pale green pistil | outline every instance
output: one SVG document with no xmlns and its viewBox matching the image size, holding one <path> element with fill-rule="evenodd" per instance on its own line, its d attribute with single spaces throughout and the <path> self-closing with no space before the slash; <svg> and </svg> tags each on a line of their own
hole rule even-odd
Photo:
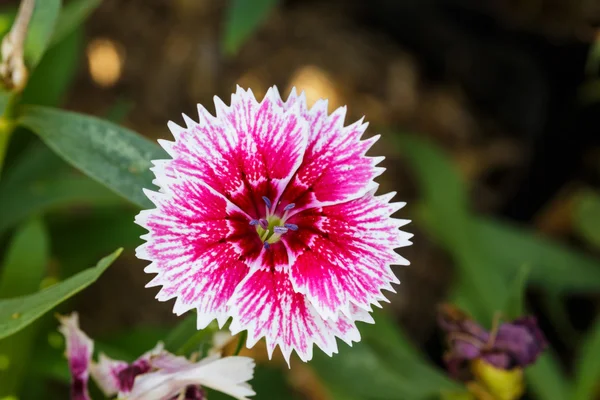
<svg viewBox="0 0 600 400">
<path fill-rule="evenodd" d="M 260 239 L 264 244 L 265 249 L 268 249 L 270 244 L 278 242 L 283 234 L 287 233 L 289 230 L 294 231 L 298 230 L 298 226 L 290 223 L 285 223 L 288 215 L 288 212 L 296 206 L 293 202 L 284 207 L 284 213 L 282 217 L 273 215 L 272 204 L 268 198 L 263 196 L 262 198 L 266 205 L 265 212 L 265 218 L 251 220 L 250 225 L 254 226 Z"/>
<path fill-rule="evenodd" d="M 275 216 L 271 216 L 267 218 L 268 226 L 265 230 L 260 224 L 256 226 L 257 232 L 262 242 L 271 244 L 276 242 L 280 240 L 280 238 L 283 233 L 279 233 L 275 232 L 275 227 L 282 227 L 282 220 Z"/>
</svg>

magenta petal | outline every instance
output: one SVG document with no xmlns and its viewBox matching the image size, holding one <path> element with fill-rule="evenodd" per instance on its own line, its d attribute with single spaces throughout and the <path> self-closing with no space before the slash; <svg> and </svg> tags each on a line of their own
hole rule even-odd
<svg viewBox="0 0 600 400">
<path fill-rule="evenodd" d="M 254 258 L 263 246 L 253 228 L 248 223 L 248 216 L 227 200 L 205 186 L 192 181 L 183 181 L 170 186 L 170 193 L 160 193 L 148 192 L 151 198 L 157 205 L 156 209 L 142 211 L 136 218 L 137 223 L 150 231 L 145 237 L 147 242 L 138 248 L 136 253 L 139 258 L 154 261 L 146 268 L 146 272 L 158 274 L 147 286 L 163 286 L 157 297 L 161 302 L 177 297 L 174 310 L 179 315 L 195 307 L 198 311 L 198 327 L 203 328 L 216 318 L 222 325 L 228 316 L 226 304 L 236 286 L 243 279 L 247 272 L 246 258 Z"/>
<path fill-rule="evenodd" d="M 408 221 L 397 220 L 389 217 L 403 204 L 389 204 L 392 195 L 376 197 L 369 193 L 361 198 L 346 203 L 303 211 L 290 218 L 290 222 L 298 225 L 298 231 L 294 234 L 284 238 L 296 259 L 290 271 L 290 277 L 296 290 L 305 294 L 317 311 L 325 318 L 335 318 L 340 311 L 349 316 L 349 309 L 351 302 L 366 310 L 386 299 L 380 291 L 384 290 L 393 291 L 391 284 L 399 282 L 390 268 L 391 264 L 408 265 L 407 261 L 394 252 L 394 248 L 410 245 L 409 237 L 413 236 L 397 229 Z"/>
<path fill-rule="evenodd" d="M 328 116 L 326 100 L 320 100 L 306 113 L 309 121 L 308 138 L 308 143 L 303 161 L 286 190 L 282 198 L 286 204 L 292 202 L 296 204 L 296 212 L 307 208 L 348 201 L 363 195 L 376 187 L 373 179 L 384 170 L 375 166 L 382 158 L 365 157 L 365 153 L 379 137 L 374 137 L 364 141 L 359 140 L 369 124 L 359 121 L 349 126 L 344 127 L 344 120 L 346 111 L 345 107 L 341 107 Z M 306 108 L 303 95 L 299 96 L 292 95 L 286 104 L 293 104 L 293 108 L 299 104 Z"/>
<path fill-rule="evenodd" d="M 312 348 L 314 343 L 329 355 L 337 352 L 335 337 L 339 337 L 349 343 L 358 340 L 360 336 L 353 320 L 341 316 L 335 321 L 324 321 L 303 295 L 294 291 L 287 272 L 287 254 L 284 246 L 280 241 L 264 251 L 263 268 L 257 269 L 245 278 L 230 301 L 233 319 L 230 328 L 234 334 L 243 330 L 248 330 L 247 346 L 251 347 L 264 336 L 269 356 L 278 345 L 287 361 L 294 349 L 303 361 L 312 359 Z"/>
<path fill-rule="evenodd" d="M 216 100 L 217 118 L 213 117 L 199 105 L 200 123 L 187 119 L 187 128 L 181 128 L 171 122 L 170 127 L 176 139 L 175 143 L 160 141 L 173 158 L 171 167 L 184 176 L 197 178 L 227 198 L 255 218 L 264 210 L 261 200 L 262 195 L 274 200 L 278 199 L 300 164 L 306 147 L 306 122 L 297 110 L 285 110 L 278 104 L 281 100 L 276 90 L 270 89 L 262 102 L 258 103 L 250 90 L 245 91 L 238 87 L 237 93 L 233 95 L 230 108 Z"/>
<path fill-rule="evenodd" d="M 71 382 L 71 398 L 75 400 L 89 400 L 88 386 L 89 370 L 94 346 L 93 341 L 79 328 L 78 313 L 72 313 L 71 315 L 58 317 L 61 324 L 59 331 L 64 335 L 66 343 L 66 354 L 72 379 Z"/>
</svg>

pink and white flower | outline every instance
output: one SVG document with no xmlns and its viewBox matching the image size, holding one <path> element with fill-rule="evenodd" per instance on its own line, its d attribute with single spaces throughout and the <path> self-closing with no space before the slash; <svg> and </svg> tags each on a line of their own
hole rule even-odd
<svg viewBox="0 0 600 400">
<path fill-rule="evenodd" d="M 183 357 L 172 354 L 165 350 L 161 342 L 155 348 L 147 352 L 131 363 L 112 359 L 101 353 L 97 364 L 92 361 L 93 342 L 79 327 L 77 313 L 68 316 L 59 318 L 61 323 L 59 330 L 65 336 L 67 349 L 66 353 L 72 377 L 71 392 L 71 400 L 91 400 L 87 390 L 90 373 L 95 382 L 107 397 L 132 400 L 205 400 L 204 387 L 215 389 L 240 400 L 247 400 L 247 396 L 251 396 L 255 394 L 248 382 L 254 375 L 254 362 L 251 358 L 235 356 L 221 358 L 220 354 L 213 355 L 197 362 L 193 362 Z"/>
<path fill-rule="evenodd" d="M 372 180 L 385 170 L 376 166 L 384 157 L 367 157 L 366 152 L 379 137 L 360 140 L 368 125 L 361 120 L 344 127 L 345 106 L 328 115 L 326 100 L 320 100 L 311 108 L 307 107 L 304 94 L 297 95 L 295 89 L 285 102 L 273 86 L 259 103 L 251 91 L 238 88 L 229 107 L 215 97 L 216 117 L 199 105 L 199 123 L 184 115 L 186 127 L 168 123 L 176 141 L 159 141 L 173 159 L 154 161 L 155 182 L 160 192 L 144 191 L 157 208 L 141 211 L 135 221 L 148 230 L 145 244 L 137 248 L 137 257 L 151 262 L 144 271 L 157 274 L 147 286 L 163 286 L 156 297 L 162 302 L 175 298 L 174 312 L 179 315 L 193 309 L 197 310 L 199 330 L 216 319 L 221 327 L 231 317 L 231 333 L 248 330 L 248 348 L 265 337 L 269 357 L 278 345 L 287 361 L 294 349 L 303 361 L 311 359 L 313 343 L 330 355 L 337 352 L 336 336 L 350 344 L 361 339 L 355 321 L 373 322 L 369 312 L 386 299 L 381 290 L 394 291 L 392 284 L 399 283 L 389 266 L 409 264 L 393 249 L 410 245 L 410 235 L 398 229 L 410 221 L 390 218 L 405 203 L 390 203 L 394 193 L 375 197 L 377 184 Z"/>
</svg>

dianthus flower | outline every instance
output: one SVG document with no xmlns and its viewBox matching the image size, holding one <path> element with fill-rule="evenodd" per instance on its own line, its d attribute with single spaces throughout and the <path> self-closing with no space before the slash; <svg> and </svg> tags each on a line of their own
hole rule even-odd
<svg viewBox="0 0 600 400">
<path fill-rule="evenodd" d="M 384 157 L 373 158 L 364 155 L 378 137 L 360 140 L 368 124 L 359 121 L 344 127 L 345 106 L 328 115 L 328 101 L 320 100 L 311 108 L 307 107 L 304 94 L 297 95 L 294 89 L 285 102 L 273 86 L 259 103 L 251 91 L 238 88 L 229 107 L 215 97 L 216 117 L 198 105 L 199 123 L 184 115 L 186 127 L 168 123 L 175 141 L 159 141 L 172 159 L 154 161 L 155 184 L 160 188 L 158 192 L 144 191 L 157 208 L 142 211 L 135 221 L 150 232 L 143 237 L 147 242 L 137 249 L 137 257 L 151 262 L 144 271 L 157 274 L 147 286 L 163 286 L 156 297 L 162 302 L 175 298 L 174 312 L 179 315 L 193 309 L 197 310 L 197 329 L 203 329 L 215 318 L 222 327 L 231 316 L 230 330 L 234 334 L 247 330 L 247 346 L 251 347 L 264 336 L 269 356 L 278 345 L 287 361 L 294 349 L 303 361 L 311 359 L 313 343 L 330 355 L 337 352 L 336 336 L 350 344 L 361 339 L 355 321 L 373 322 L 369 312 L 382 301 L 387 301 L 381 290 L 395 291 L 390 284 L 399 283 L 389 265 L 409 265 L 394 249 L 409 245 L 411 235 L 398 229 L 409 221 L 390 218 L 405 203 L 389 203 L 395 193 L 374 196 L 378 185 L 372 180 L 385 170 L 376 166 Z"/>
</svg>

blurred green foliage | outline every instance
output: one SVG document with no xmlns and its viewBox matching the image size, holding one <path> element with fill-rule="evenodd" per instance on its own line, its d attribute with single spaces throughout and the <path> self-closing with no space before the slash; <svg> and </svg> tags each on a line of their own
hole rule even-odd
<svg viewBox="0 0 600 400">
<path fill-rule="evenodd" d="M 9 245 L 0 275 L 0 298 L 8 298 L 31 294 L 39 290 L 46 273 L 49 259 L 49 238 L 43 223 L 38 219 L 32 219 L 16 231 Z M 34 341 L 39 328 L 39 323 L 34 323 L 19 334 L 0 340 L 0 357 L 9 364 L 0 375 L 0 396 L 18 395 L 33 354 Z"/>
<path fill-rule="evenodd" d="M 225 27 L 223 37 L 222 47 L 225 54 L 232 55 L 238 52 L 240 48 L 250 34 L 252 34 L 266 19 L 278 3 L 278 0 L 255 0 L 251 1 L 243 0 L 230 0 L 225 19 Z"/>
<path fill-rule="evenodd" d="M 123 246 L 129 251 L 139 244 L 143 230 L 131 222 L 139 207 L 153 207 L 141 190 L 152 187 L 151 161 L 169 157 L 160 147 L 134 132 L 110 121 L 54 108 L 61 104 L 81 61 L 83 48 L 82 23 L 101 2 L 97 0 L 73 0 L 61 9 L 59 0 L 38 1 L 26 43 L 26 61 L 33 68 L 28 85 L 20 98 L 2 92 L 0 104 L 5 108 L 2 129 L 11 129 L 12 139 L 24 143 L 10 158 L 0 180 L 0 241 L 4 239 L 0 288 L 0 396 L 21 394 L 25 399 L 44 396 L 44 385 L 22 386 L 24 380 L 68 382 L 69 377 L 61 343 L 53 334 L 57 326 L 54 319 L 42 316 L 95 281 L 120 254 L 119 250 L 100 260 L 96 267 L 81 270 L 112 249 Z M 476 319 L 489 326 L 497 311 L 512 319 L 527 312 L 526 291 L 530 286 L 552 297 L 565 293 L 587 293 L 600 291 L 600 262 L 595 258 L 524 228 L 474 214 L 469 205 L 469 189 L 448 156 L 440 149 L 417 135 L 390 133 L 386 135 L 404 156 L 420 188 L 421 202 L 417 207 L 417 223 L 451 255 L 457 270 L 449 299 L 469 311 Z M 432 399 L 450 393 L 457 398 L 467 395 L 464 387 L 446 376 L 444 371 L 431 363 L 389 315 L 375 311 L 376 325 L 360 324 L 362 341 L 350 347 L 340 343 L 339 354 L 331 358 L 316 349 L 311 366 L 334 400 L 373 399 Z M 600 379 L 600 320 L 585 337 L 572 380 L 566 376 L 552 349 L 526 372 L 530 393 L 539 400 L 592 399 Z M 198 348 L 211 330 L 198 333 L 194 314 L 190 314 L 176 328 L 140 326 L 97 339 L 96 350 L 130 361 L 162 339 L 169 350 L 187 355 Z M 223 50 L 228 55 L 238 52 L 247 37 L 264 22 L 278 2 L 274 0 L 230 0 L 224 27 Z M 584 192 L 575 207 L 574 220 L 578 233 L 592 246 L 600 248 L 600 198 L 597 193 Z M 259 366 L 252 383 L 260 399 L 300 398 L 293 390 L 286 371 L 268 364 Z M 7 33 L 15 16 L 15 9 L 0 12 L 0 35 Z M 118 103 L 111 114 L 115 121 L 127 110 L 127 103 Z M 557 307 L 553 321 L 570 324 Z M 49 275 L 57 282 L 42 289 L 43 279 Z M 47 266 L 54 257 L 58 270 L 50 274 Z M 75 206 L 85 207 L 87 213 L 72 215 Z M 211 399 L 225 398 L 219 393 L 210 393 Z"/>
<path fill-rule="evenodd" d="M 61 0 L 45 0 L 36 2 L 28 28 L 28 32 L 24 46 L 24 54 L 26 65 L 31 69 L 35 68 L 41 59 L 47 49 L 51 39 L 61 10 Z"/>
</svg>

